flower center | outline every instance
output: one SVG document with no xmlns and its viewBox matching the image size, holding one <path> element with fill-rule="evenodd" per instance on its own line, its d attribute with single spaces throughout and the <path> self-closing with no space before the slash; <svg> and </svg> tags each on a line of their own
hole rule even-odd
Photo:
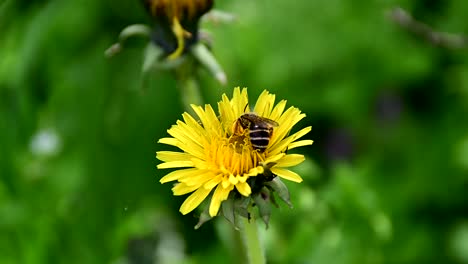
<svg viewBox="0 0 468 264">
<path fill-rule="evenodd" d="M 249 173 L 250 170 L 258 166 L 259 162 L 264 159 L 257 151 L 253 150 L 248 137 L 245 135 L 234 135 L 229 138 L 224 138 L 213 140 L 209 143 L 210 145 L 206 160 L 209 162 L 213 169 L 219 170 L 224 175 L 242 176 Z"/>
<path fill-rule="evenodd" d="M 246 146 L 248 148 L 250 144 L 249 142 L 249 138 L 246 132 L 241 134 L 234 134 L 230 136 L 228 140 L 228 144 L 232 145 L 232 147 L 237 153 L 242 154 L 245 150 Z"/>
</svg>

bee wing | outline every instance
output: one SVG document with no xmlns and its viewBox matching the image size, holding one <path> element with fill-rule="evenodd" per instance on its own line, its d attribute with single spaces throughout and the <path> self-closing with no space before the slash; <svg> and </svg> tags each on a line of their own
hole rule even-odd
<svg viewBox="0 0 468 264">
<path fill-rule="evenodd" d="M 267 118 L 263 118 L 265 122 L 274 127 L 276 127 L 280 125 L 275 121 Z"/>
<path fill-rule="evenodd" d="M 257 114 L 253 113 L 247 113 L 243 115 L 242 114 L 241 118 L 246 119 L 250 122 L 253 123 L 265 123 L 271 126 L 276 127 L 280 125 L 275 121 L 271 119 L 264 117 L 258 116 Z"/>
</svg>

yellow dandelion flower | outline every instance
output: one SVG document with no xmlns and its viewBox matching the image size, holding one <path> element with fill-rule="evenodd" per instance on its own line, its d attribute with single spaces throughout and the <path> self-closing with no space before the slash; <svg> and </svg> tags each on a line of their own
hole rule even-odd
<svg viewBox="0 0 468 264">
<path fill-rule="evenodd" d="M 159 182 L 163 183 L 174 181 L 179 182 L 172 188 L 174 195 L 192 194 L 184 201 L 179 211 L 184 215 L 192 211 L 197 207 L 212 193 L 209 214 L 212 218 L 217 215 L 222 202 L 227 199 L 231 191 L 236 191 L 247 198 L 252 192 L 248 179 L 252 177 L 262 176 L 266 170 L 284 179 L 296 182 L 302 182 L 302 177 L 288 169 L 304 161 L 304 155 L 285 153 L 291 149 L 312 144 L 312 140 L 298 140 L 311 130 L 310 126 L 290 135 L 293 126 L 306 116 L 298 108 L 290 107 L 286 110 L 286 101 L 282 100 L 275 105 L 275 95 L 265 91 L 260 95 L 252 112 L 261 118 L 271 120 L 276 123 L 265 149 L 259 149 L 253 146 L 248 127 L 244 132 L 238 132 L 233 128 L 241 116 L 247 113 L 251 113 L 248 104 L 248 98 L 247 89 L 234 88 L 232 100 L 224 94 L 218 105 L 218 114 L 209 104 L 204 107 L 192 105 L 196 118 L 187 113 L 182 114 L 182 120 L 178 120 L 167 132 L 171 137 L 162 138 L 158 142 L 179 148 L 182 151 L 158 151 L 156 157 L 164 163 L 157 165 L 158 169 L 178 169 L 164 176 Z"/>
</svg>

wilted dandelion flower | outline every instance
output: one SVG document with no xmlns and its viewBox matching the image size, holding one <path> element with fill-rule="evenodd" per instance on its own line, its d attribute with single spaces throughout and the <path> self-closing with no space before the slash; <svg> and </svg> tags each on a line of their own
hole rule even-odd
<svg viewBox="0 0 468 264">
<path fill-rule="evenodd" d="M 227 76 L 210 49 L 212 42 L 209 33 L 200 29 L 200 21 L 204 16 L 213 21 L 217 19 L 228 22 L 233 20 L 232 15 L 221 12 L 211 12 L 214 5 L 214 0 L 140 0 L 151 18 L 152 25 L 134 24 L 126 26 L 120 33 L 117 42 L 113 44 L 104 52 L 105 56 L 110 58 L 121 52 L 127 40 L 133 37 L 142 37 L 148 39 L 143 56 L 142 70 L 143 86 L 149 73 L 154 73 L 168 70 L 174 72 L 183 90 L 196 86 L 196 76 L 199 67 L 205 68 L 219 82 L 224 85 L 227 81 Z M 205 16 L 210 12 L 210 16 Z"/>
<path fill-rule="evenodd" d="M 143 0 L 145 7 L 152 17 L 156 24 L 152 36 L 152 40 L 165 51 L 169 58 L 174 59 L 178 57 L 192 45 L 198 41 L 198 26 L 200 18 L 212 8 L 213 4 L 213 0 Z"/>
<path fill-rule="evenodd" d="M 304 156 L 297 154 L 289 154 L 285 152 L 298 147 L 312 144 L 312 140 L 298 140 L 311 130 L 310 126 L 290 135 L 290 131 L 295 124 L 306 116 L 298 108 L 290 107 L 286 110 L 286 101 L 282 100 L 275 105 L 275 96 L 264 90 L 259 97 L 252 112 L 250 112 L 248 101 L 247 89 L 235 88 L 231 100 L 224 94 L 218 105 L 218 114 L 209 104 L 204 107 L 191 105 L 197 117 L 193 117 L 187 113 L 182 114 L 183 120 L 179 120 L 167 131 L 171 137 L 162 138 L 158 142 L 179 148 L 182 151 L 158 151 L 156 157 L 164 163 L 157 165 L 158 169 L 177 169 L 163 177 L 159 182 L 163 183 L 174 181 L 179 182 L 172 188 L 174 195 L 183 195 L 191 193 L 179 209 L 182 214 L 186 214 L 192 211 L 211 195 L 209 210 L 209 214 L 212 218 L 217 215 L 221 205 L 228 197 L 230 193 L 235 192 L 245 197 L 249 197 L 255 192 L 252 179 L 270 175 L 299 183 L 303 179 L 289 168 L 298 164 L 304 160 Z M 272 123 L 276 123 L 268 140 L 262 143 L 267 144 L 265 149 L 260 149 L 252 143 L 252 133 L 253 125 L 242 131 L 235 129 L 239 118 L 246 113 L 255 114 L 261 119 L 268 120 Z"/>
</svg>

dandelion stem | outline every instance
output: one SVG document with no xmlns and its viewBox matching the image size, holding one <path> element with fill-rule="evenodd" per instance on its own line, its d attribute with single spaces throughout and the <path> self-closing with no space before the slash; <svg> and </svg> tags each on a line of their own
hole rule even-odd
<svg viewBox="0 0 468 264">
<path fill-rule="evenodd" d="M 178 80 L 181 92 L 182 100 L 183 105 L 187 107 L 186 108 L 185 110 L 191 113 L 193 111 L 190 107 L 191 104 L 199 105 L 203 105 L 203 101 L 198 82 L 196 78 L 192 76 L 185 76 L 185 78 L 181 78 Z"/>
<path fill-rule="evenodd" d="M 247 258 L 249 264 L 264 264 L 266 263 L 264 254 L 263 249 L 260 243 L 259 236 L 256 224 L 254 218 L 248 219 L 241 217 L 242 219 L 241 238 L 242 236 L 243 248 Z"/>
</svg>

